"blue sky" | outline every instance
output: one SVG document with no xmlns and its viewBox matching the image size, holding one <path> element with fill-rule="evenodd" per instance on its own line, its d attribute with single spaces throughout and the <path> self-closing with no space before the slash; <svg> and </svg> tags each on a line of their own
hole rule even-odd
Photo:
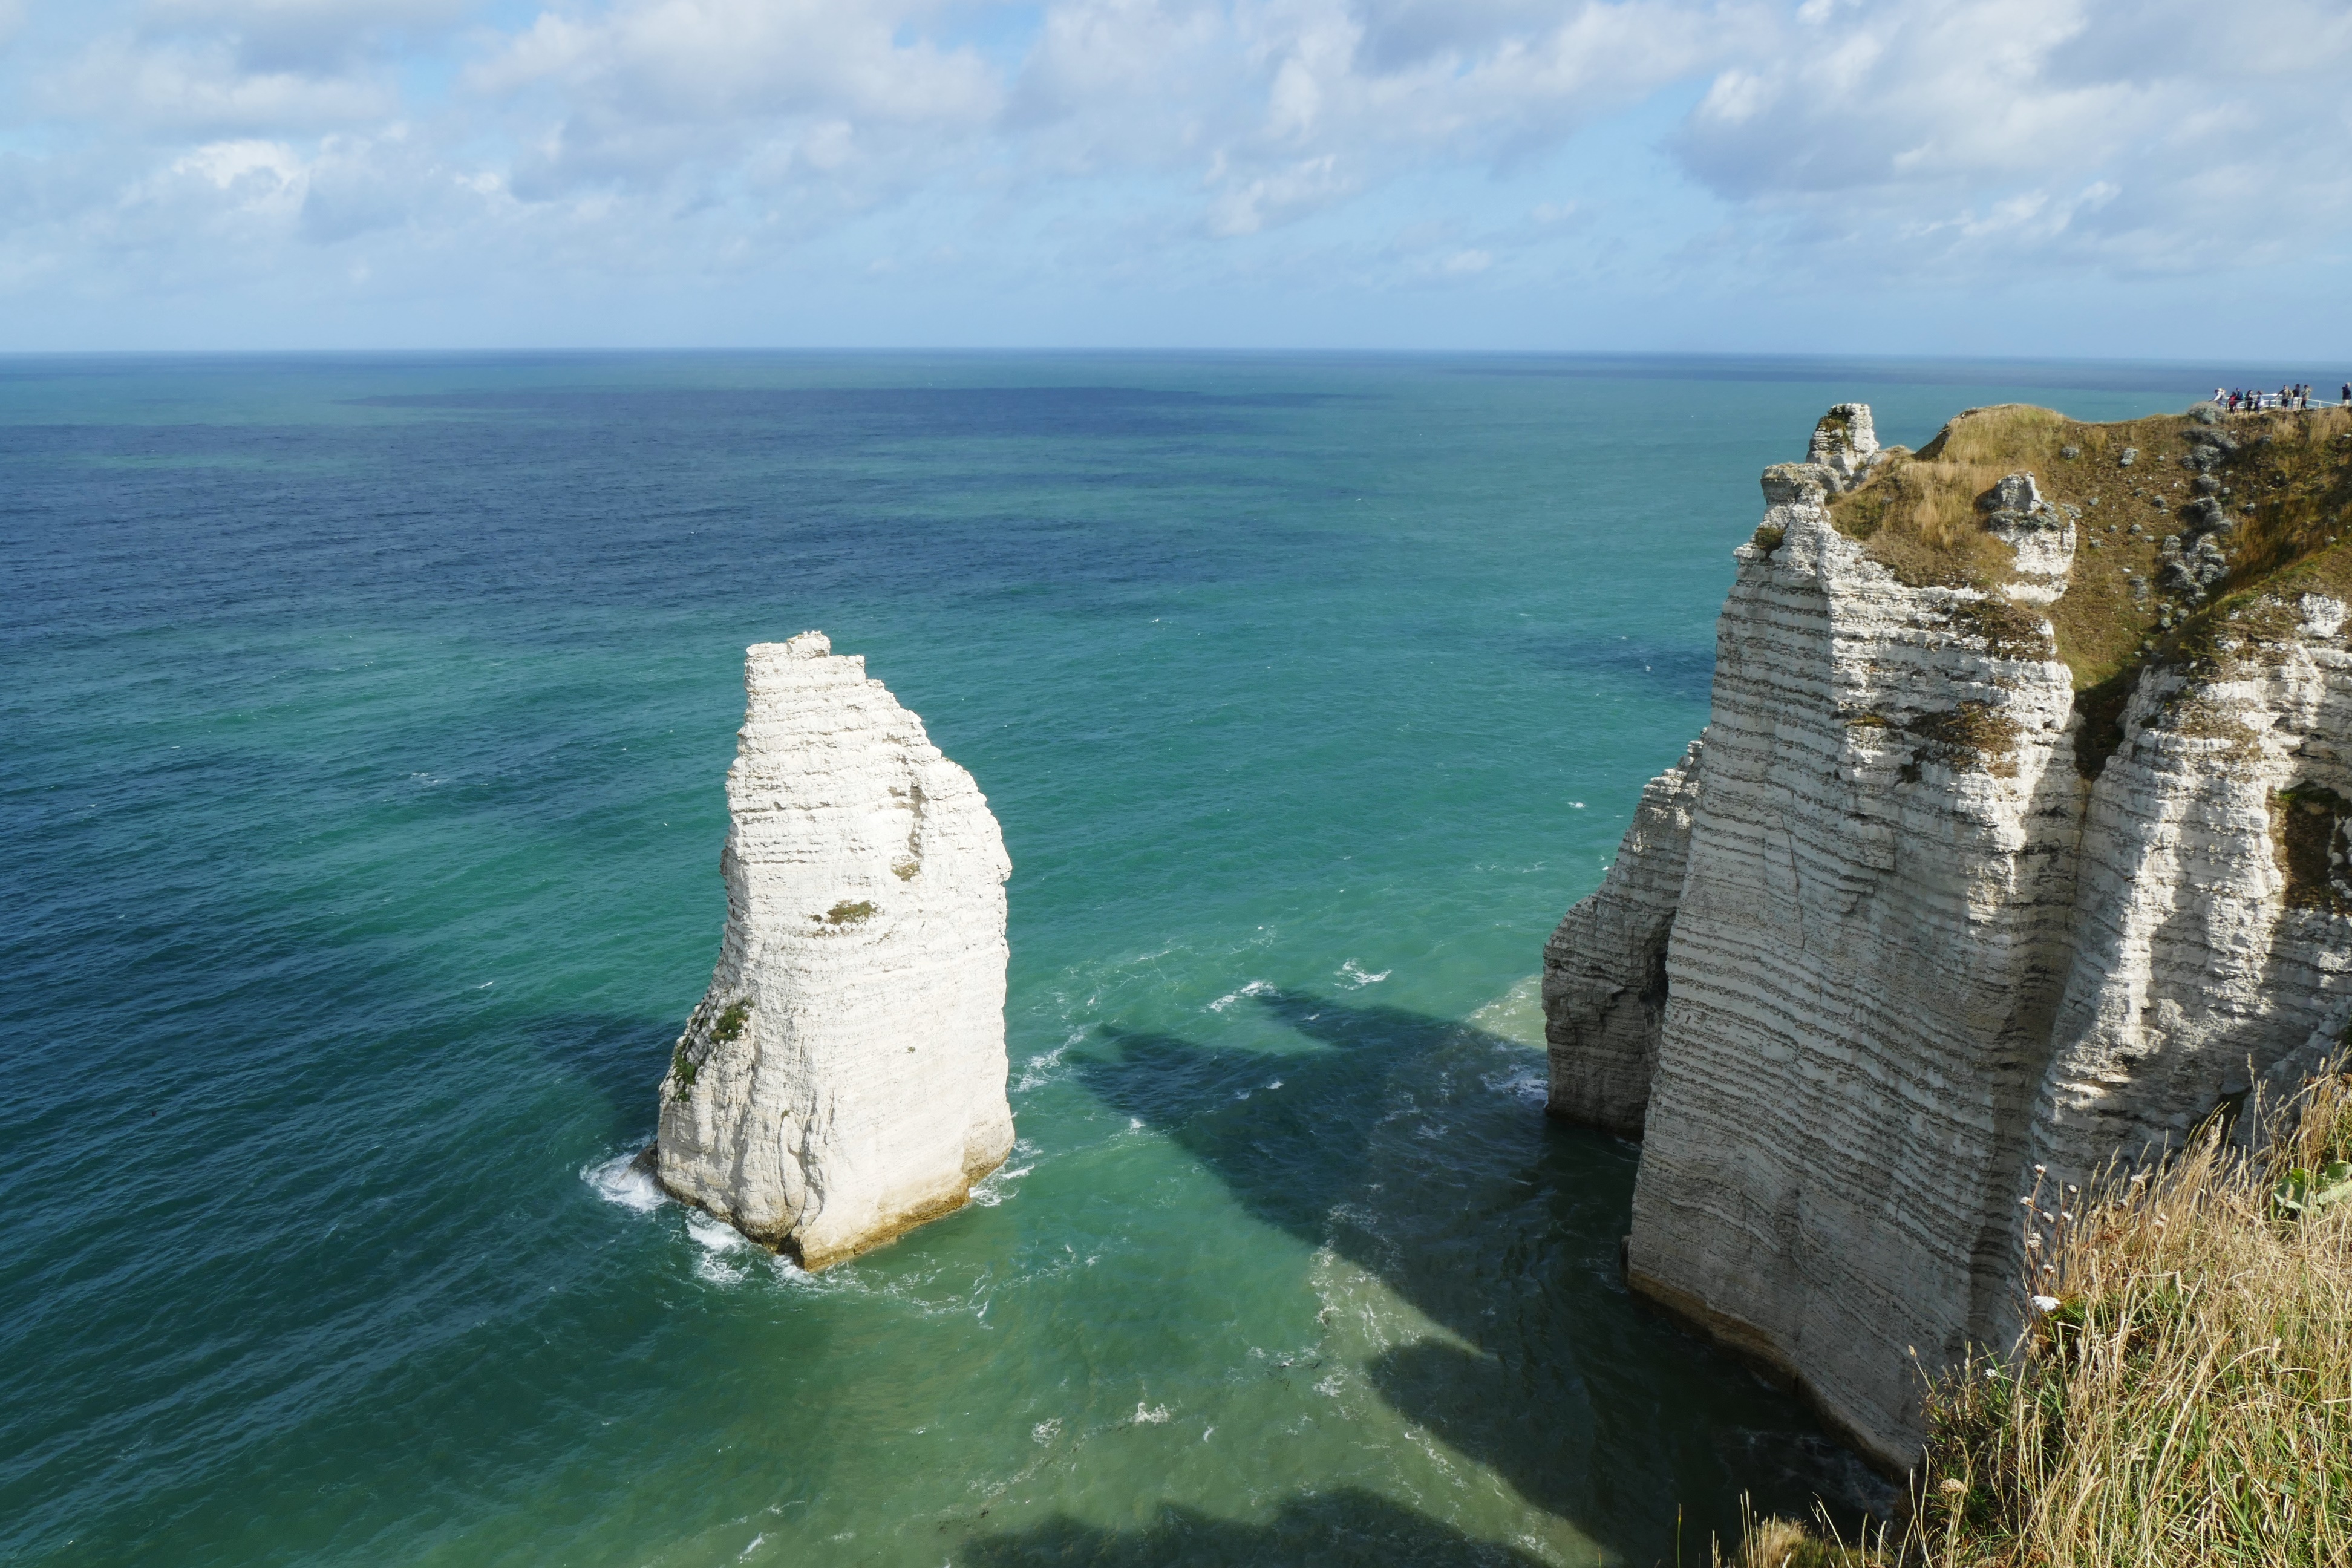
<svg viewBox="0 0 2352 1568">
<path fill-rule="evenodd" d="M 2074 355 L 2312 363 L 2315 378 L 2352 364 L 2352 6 L 2344 0 L 1055 0 L 1019 6 L 938 0 L 0 0 L 0 349 L 870 345 L 1582 349 Z"/>
</svg>

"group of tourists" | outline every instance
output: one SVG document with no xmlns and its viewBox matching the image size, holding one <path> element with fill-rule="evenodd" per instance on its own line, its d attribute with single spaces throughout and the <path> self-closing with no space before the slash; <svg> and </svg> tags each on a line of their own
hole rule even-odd
<svg viewBox="0 0 2352 1568">
<path fill-rule="evenodd" d="M 2217 387 L 2211 401 L 2230 412 L 2256 411 L 2268 409 L 2305 410 L 2312 406 L 2312 386 L 2308 384 L 2284 385 L 2277 391 L 2233 390 Z M 2352 407 L 2352 382 L 2346 382 L 2341 390 L 2341 406 Z"/>
</svg>

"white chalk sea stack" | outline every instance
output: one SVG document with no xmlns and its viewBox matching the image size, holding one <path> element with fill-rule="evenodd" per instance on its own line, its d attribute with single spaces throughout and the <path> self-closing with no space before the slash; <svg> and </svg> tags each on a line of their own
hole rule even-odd
<svg viewBox="0 0 2352 1568">
<path fill-rule="evenodd" d="M 972 1184 L 1003 1162 L 1014 1137 L 1005 1085 L 1006 879 L 1012 868 L 997 823 L 971 775 L 930 744 L 919 719 L 817 631 L 747 649 L 747 714 L 726 784 L 730 823 L 721 862 L 729 900 L 724 940 L 710 985 L 677 1045 L 661 1089 L 655 1170 L 661 1186 L 814 1270 L 845 1258 L 965 1205 Z"/>
<path fill-rule="evenodd" d="M 2075 522 L 2021 472 L 1995 485 L 1982 526 L 2014 553 L 2013 582 L 1994 589 L 1906 584 L 1832 525 L 1829 503 L 1877 462 L 1866 409 L 1844 405 L 1823 422 L 1811 461 L 1767 470 L 1763 526 L 1747 545 L 1719 624 L 1711 718 L 1703 742 L 1648 788 L 1603 886 L 1567 915 L 1544 956 L 1553 1113 L 1643 1137 L 1626 1255 L 1629 1284 L 1675 1314 L 1781 1371 L 1864 1451 L 1893 1468 L 1918 1458 L 1925 1382 L 1975 1348 L 2005 1349 L 2018 1331 L 2036 1184 L 2050 1207 L 2105 1161 L 2174 1146 L 2264 1079 L 2291 1085 L 2352 1036 L 2352 647 L 2343 603 L 2308 591 L 2253 599 L 2219 631 L 2209 664 L 2152 659 L 2133 680 L 2115 751 L 2086 778 L 2076 763 L 2086 716 L 2044 618 L 2075 571 Z"/>
</svg>

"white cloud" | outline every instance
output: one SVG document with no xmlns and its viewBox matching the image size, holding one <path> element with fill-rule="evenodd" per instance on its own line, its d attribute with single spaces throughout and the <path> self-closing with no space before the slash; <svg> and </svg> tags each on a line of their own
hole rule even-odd
<svg viewBox="0 0 2352 1568">
<path fill-rule="evenodd" d="M 593 277 L 656 291 L 829 266 L 876 288 L 1004 282 L 1197 290 L 1234 285 L 1379 291 L 1476 279 L 1461 296 L 1511 287 L 1817 288 L 1824 277 L 1937 289 L 2076 277 L 2149 279 L 2343 245 L 2352 221 L 2343 82 L 2352 79 L 2352 16 L 2337 0 L 1048 0 L 1037 9 L 952 0 L 544 0 L 524 14 L 486 0 L 92 0 L 81 10 L 0 7 L 0 293 L 69 278 L 131 296 L 154 275 L 462 289 L 485 278 Z"/>
<path fill-rule="evenodd" d="M 1927 0 L 1895 7 L 1807 0 L 1765 52 L 1720 71 L 1674 141 L 1685 166 L 1712 189 L 1762 214 L 1790 216 L 1787 234 L 1801 251 L 1828 247 L 1877 265 L 1948 271 L 2046 257 L 2132 270 L 2189 268 L 2289 240 L 2307 242 L 2345 224 L 2352 181 L 2336 150 L 2348 129 L 2343 84 L 2352 79 L 2352 14 L 2296 0 L 2231 7 L 2129 0 Z"/>
<path fill-rule="evenodd" d="M 480 6 L 480 0 L 150 0 L 141 16 L 141 31 L 150 36 L 194 37 L 228 43 L 245 68 L 327 75 L 363 56 L 394 50 L 448 27 Z"/>
<path fill-rule="evenodd" d="M 518 113 L 539 121 L 533 153 L 521 162 L 517 191 L 551 197 L 599 183 L 663 186 L 683 174 L 719 186 L 731 175 L 870 177 L 875 162 L 935 163 L 940 153 L 983 132 L 1003 101 L 997 76 L 971 50 L 943 48 L 906 30 L 919 17 L 909 6 L 850 0 L 627 0 L 602 13 L 582 16 L 549 10 L 467 74 L 467 86 L 482 100 L 514 102 Z"/>
<path fill-rule="evenodd" d="M 40 107 L 59 121 L 100 122 L 110 130 L 203 135 L 235 130 L 263 136 L 367 123 L 396 111 L 397 93 L 382 75 L 362 72 L 322 74 L 279 68 L 252 69 L 240 61 L 233 39 L 155 38 L 121 32 L 97 37 L 43 81 L 35 97 Z"/>
</svg>

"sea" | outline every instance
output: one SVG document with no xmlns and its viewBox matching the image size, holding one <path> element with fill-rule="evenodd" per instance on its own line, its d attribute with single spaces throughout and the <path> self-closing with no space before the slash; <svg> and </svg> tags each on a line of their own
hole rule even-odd
<svg viewBox="0 0 2352 1568">
<path fill-rule="evenodd" d="M 0 1561 L 47 1564 L 789 1565 L 1700 1564 L 1742 1508 L 1856 1521 L 1888 1494 L 1797 1401 L 1630 1298 L 1618 1270 L 1639 1146 L 1545 1119 L 1537 973 L 1547 933 L 1602 877 L 1643 786 L 1706 722 L 1717 614 L 1769 462 L 1796 459 L 1829 404 L 1870 402 L 1882 440 L 1918 445 L 1964 406 L 2021 400 L 2118 418 L 2292 373 L 2129 364 L 1506 355 L 747 353 L 0 358 Z M 986 792 L 1010 847 L 1012 1158 L 962 1212 L 814 1278 L 659 1195 L 627 1165 L 650 1139 L 667 1050 L 708 980 L 724 919 L 719 858 L 746 645 L 818 627 L 868 665 Z"/>
</svg>

